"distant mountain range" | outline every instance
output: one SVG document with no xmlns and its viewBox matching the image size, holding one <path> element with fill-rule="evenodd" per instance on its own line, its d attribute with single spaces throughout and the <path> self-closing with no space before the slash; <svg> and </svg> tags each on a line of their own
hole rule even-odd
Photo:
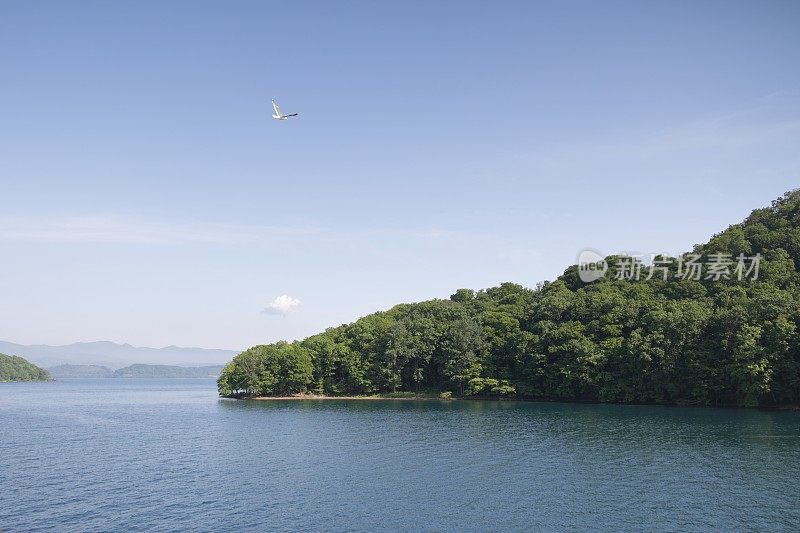
<svg viewBox="0 0 800 533">
<path fill-rule="evenodd" d="M 136 364 L 146 364 L 169 365 L 184 367 L 199 367 L 213 365 L 223 365 L 239 352 L 233 350 L 194 348 L 171 346 L 160 348 L 138 347 L 127 344 L 119 344 L 107 341 L 77 343 L 61 346 L 39 345 L 23 345 L 0 340 L 0 353 L 20 356 L 42 367 L 54 367 L 62 365 L 88 365 L 107 368 L 113 370 Z"/>
<path fill-rule="evenodd" d="M 223 365 L 215 365 L 196 367 L 190 367 L 170 365 L 159 365 L 135 364 L 113 371 L 108 367 L 93 365 L 76 365 L 67 364 L 51 367 L 47 369 L 51 376 L 56 379 L 95 378 L 216 378 L 222 372 Z"/>
</svg>

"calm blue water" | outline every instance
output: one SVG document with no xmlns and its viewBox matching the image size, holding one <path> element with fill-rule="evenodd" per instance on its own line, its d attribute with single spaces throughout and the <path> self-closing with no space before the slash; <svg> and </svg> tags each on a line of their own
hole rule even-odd
<svg viewBox="0 0 800 533">
<path fill-rule="evenodd" d="M 240 402 L 217 399 L 212 380 L 77 380 L 52 383 L 0 384 L 0 529 L 7 531 L 173 530 L 238 531 L 511 530 L 591 529 L 606 530 L 800 530 L 800 413 L 543 403 L 342 401 L 320 402 Z"/>
</svg>

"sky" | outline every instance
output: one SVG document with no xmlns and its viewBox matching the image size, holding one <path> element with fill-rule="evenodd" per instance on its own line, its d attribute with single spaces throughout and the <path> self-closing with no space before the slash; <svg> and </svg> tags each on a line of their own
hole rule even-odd
<svg viewBox="0 0 800 533">
<path fill-rule="evenodd" d="M 800 184 L 800 3 L 791 1 L 607 2 L 237 2 L 37 2 L 0 2 L 0 339 L 25 344 L 106 340 L 155 347 L 170 345 L 239 349 L 261 343 L 301 338 L 399 303 L 447 297 L 461 287 L 481 289 L 509 281 L 528 286 L 557 277 L 587 247 L 602 251 L 683 252 Z M 284 121 L 271 120 L 273 97 L 296 118 Z"/>
</svg>

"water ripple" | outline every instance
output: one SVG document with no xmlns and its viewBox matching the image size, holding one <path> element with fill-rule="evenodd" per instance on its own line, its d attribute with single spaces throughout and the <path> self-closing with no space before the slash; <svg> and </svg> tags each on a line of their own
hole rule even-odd
<svg viewBox="0 0 800 533">
<path fill-rule="evenodd" d="M 296 531 L 419 531 L 638 530 L 740 530 L 795 531 L 800 529 L 800 425 L 799 413 L 622 406 L 497 402 L 234 402 L 216 399 L 213 382 L 202 380 L 80 380 L 43 384 L 0 384 L 0 529 L 7 531 Z"/>
</svg>

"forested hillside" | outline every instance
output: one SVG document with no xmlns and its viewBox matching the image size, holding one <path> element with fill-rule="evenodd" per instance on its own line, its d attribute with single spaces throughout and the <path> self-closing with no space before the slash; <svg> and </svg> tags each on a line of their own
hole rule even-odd
<svg viewBox="0 0 800 533">
<path fill-rule="evenodd" d="M 57 380 L 66 379 L 97 378 L 107 378 L 112 377 L 113 371 L 107 367 L 95 365 L 82 365 L 65 364 L 47 368 L 51 376 Z"/>
<path fill-rule="evenodd" d="M 111 377 L 120 378 L 213 378 L 219 376 L 223 367 L 219 365 L 214 365 L 198 367 L 184 367 L 172 365 L 135 364 L 114 371 Z"/>
<path fill-rule="evenodd" d="M 451 392 L 456 395 L 517 397 L 612 402 L 756 406 L 800 403 L 800 191 L 792 191 L 768 207 L 756 210 L 742 223 L 734 225 L 692 250 L 706 259 L 726 253 L 731 257 L 761 255 L 757 275 L 740 280 L 732 274 L 694 279 L 684 271 L 691 254 L 678 258 L 659 258 L 665 272 L 647 279 L 617 279 L 623 257 L 606 258 L 611 267 L 601 279 L 587 284 L 579 279 L 577 266 L 570 267 L 556 280 L 531 289 L 510 283 L 480 291 L 460 289 L 448 299 L 399 305 L 297 342 L 257 346 L 238 355 L 225 368 L 217 384 L 222 396 L 274 395 L 308 391 L 329 395 L 364 394 L 404 391 Z"/>
<path fill-rule="evenodd" d="M 47 371 L 29 362 L 21 357 L 2 354 L 0 352 L 0 382 L 5 381 L 40 381 L 49 380 L 50 377 Z"/>
</svg>

